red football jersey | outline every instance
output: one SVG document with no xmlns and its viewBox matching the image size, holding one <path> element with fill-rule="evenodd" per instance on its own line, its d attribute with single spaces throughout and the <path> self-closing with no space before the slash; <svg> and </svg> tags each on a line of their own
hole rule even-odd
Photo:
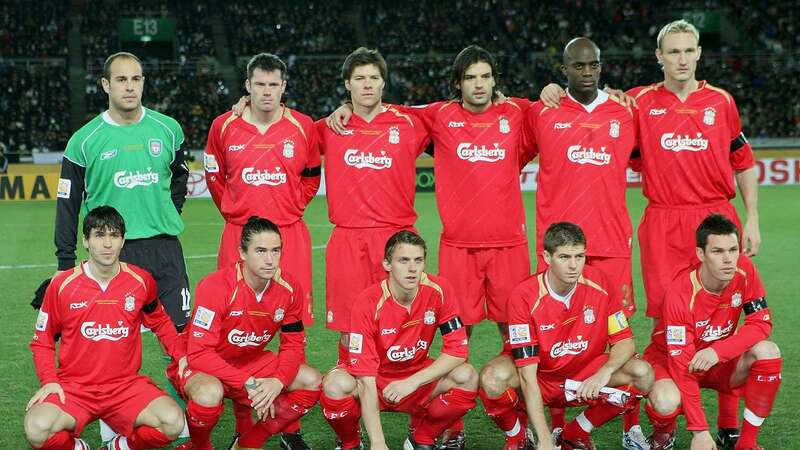
<svg viewBox="0 0 800 450">
<path fill-rule="evenodd" d="M 527 242 L 525 219 L 520 186 L 520 171 L 525 162 L 524 141 L 524 106 L 510 100 L 500 104 L 493 104 L 485 112 L 475 114 L 467 110 L 458 102 L 439 102 L 420 107 L 398 107 L 404 112 L 410 112 L 422 119 L 431 134 L 434 146 L 435 189 L 439 213 L 443 226 L 441 240 L 446 244 L 463 247 L 495 247 L 519 245 Z"/>
<path fill-rule="evenodd" d="M 243 278 L 242 263 L 238 261 L 235 265 L 210 274 L 199 283 L 196 290 L 194 314 L 187 337 L 188 341 L 187 352 L 190 369 L 213 375 L 229 386 L 241 387 L 252 374 L 251 364 L 258 364 L 259 356 L 268 351 L 265 347 L 280 330 L 280 343 L 277 357 L 279 362 L 277 378 L 287 387 L 292 383 L 305 357 L 305 334 L 302 324 L 302 305 L 303 293 L 298 283 L 278 270 L 259 299 Z"/>
<path fill-rule="evenodd" d="M 516 287 L 508 301 L 509 342 L 516 365 L 520 367 L 532 364 L 538 364 L 537 372 L 546 375 L 568 378 L 579 372 L 588 362 L 605 353 L 606 347 L 633 336 L 619 299 L 607 288 L 608 284 L 604 275 L 600 271 L 586 265 L 569 302 L 569 307 L 550 295 L 546 279 L 546 271 L 533 275 Z"/>
<path fill-rule="evenodd" d="M 641 168 L 643 176 L 643 193 L 652 204 L 671 206 L 700 205 L 735 198 L 734 171 L 747 169 L 755 165 L 752 149 L 742 133 L 739 115 L 734 99 L 729 93 L 700 80 L 698 88 L 683 102 L 662 83 L 634 88 L 627 93 L 635 98 L 638 105 L 638 122 L 640 134 Z"/>
<path fill-rule="evenodd" d="M 290 225 L 302 217 L 305 207 L 315 195 L 320 183 L 320 159 L 315 127 L 310 117 L 283 106 L 283 116 L 263 134 L 253 125 L 229 112 L 220 115 L 213 122 L 209 131 L 204 163 L 207 185 L 213 199 L 225 220 L 243 226 L 251 215 L 267 218 L 280 226 Z"/>
<path fill-rule="evenodd" d="M 390 227 L 410 227 L 415 223 L 417 215 L 414 209 L 414 201 L 416 186 L 416 159 L 429 142 L 428 133 L 418 119 L 402 113 L 392 107 L 385 107 L 370 123 L 354 113 L 344 135 L 338 135 L 328 128 L 323 120 L 316 122 L 320 143 L 320 152 L 326 157 L 324 165 L 329 218 L 334 225 L 355 228 Z"/>
<path fill-rule="evenodd" d="M 589 112 L 579 103 L 569 97 L 563 99 L 558 109 L 547 108 L 540 102 L 535 102 L 527 114 L 527 120 L 535 153 L 539 154 L 539 167 L 536 198 L 537 255 L 542 253 L 544 233 L 549 225 L 563 221 L 573 222 L 580 226 L 586 235 L 588 256 L 631 257 L 632 227 L 626 205 L 626 172 L 631 153 L 637 144 L 635 112 L 621 105 L 616 97 L 612 96 Z"/>
<path fill-rule="evenodd" d="M 47 290 L 35 326 L 35 333 L 30 345 L 38 378 L 43 385 L 50 382 L 69 381 L 87 385 L 114 383 L 138 374 L 141 364 L 141 347 L 140 328 L 142 324 L 154 331 L 167 352 L 173 359 L 178 360 L 185 354 L 185 349 L 162 305 L 157 299 L 157 286 L 151 275 L 143 269 L 127 263 L 120 263 L 120 271 L 104 288 L 86 273 L 87 261 L 54 277 Z M 60 338 L 58 356 L 58 368 L 56 368 L 56 338 Z"/>
<path fill-rule="evenodd" d="M 354 304 L 351 318 L 348 372 L 355 376 L 376 376 L 402 378 L 409 376 L 430 364 L 428 354 L 437 329 L 441 329 L 443 345 L 442 353 L 463 358 L 468 356 L 466 329 L 461 324 L 451 286 L 442 278 L 422 273 L 418 292 L 408 309 L 395 301 L 390 292 L 388 278 L 362 291 Z"/>
<path fill-rule="evenodd" d="M 688 430 L 704 430 L 708 428 L 701 402 L 700 389 L 697 375 L 689 372 L 688 366 L 697 351 L 710 347 L 714 349 L 722 363 L 732 360 L 746 351 L 758 342 L 767 338 L 772 328 L 770 313 L 765 298 L 765 291 L 755 267 L 749 258 L 740 254 L 737 273 L 720 295 L 711 294 L 703 288 L 699 273 L 699 264 L 679 274 L 667 289 L 664 299 L 662 318 L 653 330 L 649 352 L 655 351 L 667 359 L 667 368 L 672 378 L 681 391 L 682 405 L 686 418 Z M 742 310 L 745 314 L 744 324 L 737 329 Z"/>
</svg>

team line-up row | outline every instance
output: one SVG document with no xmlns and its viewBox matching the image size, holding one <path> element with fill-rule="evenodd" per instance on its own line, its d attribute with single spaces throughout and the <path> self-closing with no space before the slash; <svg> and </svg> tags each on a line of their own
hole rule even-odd
<svg viewBox="0 0 800 450">
<path fill-rule="evenodd" d="M 153 274 L 161 303 L 177 328 L 185 331 L 189 350 L 195 340 L 212 339 L 232 344 L 237 351 L 194 361 L 176 371 L 184 375 L 202 366 L 198 385 L 249 404 L 247 392 L 261 417 L 270 417 L 280 393 L 304 396 L 292 405 L 314 404 L 320 379 L 296 365 L 273 362 L 281 373 L 262 379 L 256 375 L 272 369 L 238 362 L 237 357 L 266 344 L 278 328 L 235 329 L 225 336 L 210 331 L 225 313 L 203 306 L 202 286 L 226 272 L 228 288 L 244 282 L 249 288 L 213 294 L 208 301 L 251 296 L 258 304 L 265 289 L 284 285 L 301 320 L 284 324 L 290 312 L 284 307 L 259 316 L 280 324 L 289 349 L 302 349 L 293 341 L 312 320 L 310 237 L 301 215 L 318 188 L 324 154 L 329 217 L 334 227 L 326 249 L 326 326 L 341 333 L 339 359 L 343 370 L 331 372 L 326 382 L 339 390 L 322 396 L 323 410 L 348 413 L 355 392 L 374 448 L 385 444 L 371 414 L 379 405 L 361 397 L 364 375 L 354 370 L 353 356 L 370 348 L 368 335 L 354 332 L 356 299 L 364 289 L 383 285 L 381 306 L 412 316 L 419 303 L 392 290 L 394 254 L 386 251 L 387 241 L 406 235 L 409 248 L 425 248 L 413 239 L 415 159 L 433 142 L 437 204 L 443 227 L 439 249 L 439 278 L 418 273 L 394 281 L 418 284 L 415 295 L 429 287 L 456 304 L 457 316 L 442 324 L 437 310 L 397 327 L 380 328 L 380 342 L 398 338 L 414 326 L 438 326 L 444 336 L 465 336 L 485 317 L 496 322 L 511 347 L 509 360 L 493 361 L 484 371 L 481 396 L 488 412 L 506 434 L 508 447 L 531 445 L 524 432 L 529 419 L 543 449 L 549 446 L 539 414 L 525 416 L 514 387 L 528 398 L 529 366 L 544 368 L 543 349 L 552 358 L 581 355 L 590 348 L 587 334 L 549 333 L 562 339 L 546 347 L 540 332 L 606 323 L 617 326 L 609 358 L 588 374 L 576 373 L 578 401 L 600 395 L 596 387 L 633 384 L 641 394 L 658 389 L 661 378 L 680 378 L 665 361 L 654 374 L 641 359 L 628 359 L 627 318 L 635 312 L 631 276 L 631 226 L 625 202 L 625 169 L 629 166 L 642 172 L 648 205 L 638 231 L 648 315 L 656 319 L 653 343 L 688 346 L 669 350 L 670 358 L 693 374 L 694 383 L 669 383 L 662 410 L 651 394 L 647 412 L 657 430 L 646 443 L 639 426 L 636 396 L 615 392 L 626 417 L 623 438 L 625 448 L 669 448 L 674 438 L 674 416 L 680 403 L 693 431 L 692 448 L 711 448 L 714 444 L 698 402 L 699 375 L 733 365 L 730 385 L 721 387 L 717 442 L 723 447 L 755 448 L 755 433 L 772 403 L 747 404 L 741 437 L 737 439 L 738 387 L 759 367 L 758 379 L 777 389 L 781 361 L 774 345 L 760 343 L 769 333 L 769 314 L 762 293 L 732 291 L 730 322 L 717 323 L 705 317 L 694 325 L 664 323 L 670 284 L 681 269 L 704 261 L 700 254 L 727 254 L 723 270 L 729 288 L 738 275 L 757 278 L 747 256 L 733 257 L 730 249 L 700 245 L 698 226 L 716 212 L 727 219 L 745 255 L 755 254 L 760 244 L 753 152 L 741 132 L 736 104 L 728 92 L 694 78 L 701 51 L 697 29 L 683 20 L 662 27 L 655 50 L 665 81 L 614 96 L 597 89 L 602 68 L 598 46 L 586 38 L 575 38 L 565 47 L 562 67 L 568 90 L 551 84 L 536 103 L 516 98 L 498 99 L 496 62 L 492 54 L 476 46 L 466 47 L 454 60 L 450 77 L 451 99 L 421 107 L 386 104 L 381 98 L 388 67 L 378 51 L 359 48 L 345 58 L 341 74 L 351 100 L 328 120 L 316 121 L 283 105 L 287 67 L 276 55 L 258 54 L 248 64 L 245 85 L 250 95 L 248 105 L 218 116 L 209 129 L 204 164 L 209 190 L 224 219 L 217 271 L 198 285 L 193 317 L 188 280 L 177 235 L 184 230 L 180 215 L 186 192 L 182 129 L 173 119 L 141 106 L 144 77 L 139 59 L 127 52 L 109 56 L 102 80 L 110 108 L 73 134 L 65 152 L 58 192 L 55 239 L 60 273 L 54 280 L 93 278 L 90 228 L 83 227 L 91 261 L 75 267 L 77 217 L 108 204 L 124 219 L 124 227 L 101 227 L 126 236 L 119 258 Z M 379 399 L 395 406 L 411 395 L 448 395 L 465 407 L 475 400 L 478 378 L 453 349 L 413 376 L 381 386 Z M 133 436 L 140 417 L 119 418 L 90 408 L 66 421 L 63 408 L 38 430 L 25 427 L 34 448 L 70 447 L 86 419 L 101 416 L 137 449 L 170 435 L 155 425 Z M 252 216 L 267 218 L 280 245 L 253 250 L 263 258 L 280 253 L 280 269 L 263 284 L 248 284 L 246 227 Z M 524 213 L 518 179 L 521 167 L 538 155 L 540 167 L 536 204 L 537 277 L 531 278 Z M 511 324 L 511 302 L 521 282 L 538 279 L 541 307 L 563 305 L 551 321 L 537 325 Z M 447 428 L 442 445 L 464 445 L 457 418 L 432 434 L 453 410 L 429 402 L 407 445 L 425 448 Z M 240 449 L 282 430 L 285 447 L 303 445 L 296 420 L 248 422 L 248 413 L 237 413 Z M 591 448 L 592 409 L 565 425 L 562 407 L 549 412 L 563 448 Z M 107 301 L 104 289 L 70 304 L 65 317 L 42 308 L 36 330 L 112 303 L 125 312 L 138 311 L 126 298 Z M 82 321 L 78 338 L 106 344 L 129 339 L 120 322 Z M 192 448 L 211 448 L 194 423 L 210 424 L 219 403 L 192 400 L 187 411 Z M 43 389 L 63 377 L 66 340 L 61 341 L 58 373 L 53 365 L 55 345 L 47 344 L 47 357 L 35 357 Z M 601 292 L 622 306 L 571 312 L 576 287 Z M 427 353 L 429 340 L 409 345 L 391 345 L 378 356 L 396 364 Z M 558 248 L 584 246 L 581 255 L 564 255 L 571 281 L 562 287 L 552 278 Z M 715 292 L 697 267 L 687 317 L 697 313 L 697 295 Z M 742 194 L 748 218 L 743 229 L 730 199 L 735 196 L 734 177 Z M 564 222 L 577 229 L 555 231 L 566 240 L 548 250 L 546 230 Z M 357 443 L 349 425 L 338 428 L 328 417 L 345 446 Z M 695 334 L 714 347 L 726 341 L 738 350 L 692 347 Z M 763 317 L 759 335 L 742 333 L 752 317 Z M 734 334 L 742 304 L 749 320 Z M 710 235 L 731 237 L 730 228 L 716 226 Z M 81 385 L 111 382 L 82 375 Z M 230 316 L 252 319 L 243 309 L 230 311 Z M 122 268 L 146 281 L 133 265 Z M 497 398 L 509 400 L 513 406 L 490 403 Z M 50 288 L 58 297 L 71 288 Z M 406 256 L 402 264 L 410 264 L 420 256 Z M 517 375 L 511 360 L 524 366 Z M 53 392 L 39 391 L 38 401 Z"/>
</svg>

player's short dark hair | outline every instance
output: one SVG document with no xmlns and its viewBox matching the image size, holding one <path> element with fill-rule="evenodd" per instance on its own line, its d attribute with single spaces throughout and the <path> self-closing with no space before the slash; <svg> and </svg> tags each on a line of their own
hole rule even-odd
<svg viewBox="0 0 800 450">
<path fill-rule="evenodd" d="M 460 84 L 464 77 L 467 69 L 472 65 L 479 62 L 486 62 L 491 68 L 492 74 L 496 83 L 499 81 L 499 74 L 495 57 L 488 51 L 477 45 L 470 45 L 462 50 L 455 58 L 451 67 L 449 86 L 450 100 L 457 100 L 461 98 Z M 496 97 L 496 89 L 492 94 L 493 98 Z"/>
<path fill-rule="evenodd" d="M 135 55 L 129 52 L 117 52 L 107 57 L 104 63 L 103 68 L 103 77 L 107 80 L 111 80 L 111 65 L 116 59 L 123 58 L 131 59 L 135 61 L 139 64 L 142 69 L 142 74 L 144 74 L 144 69 L 141 60 Z"/>
<path fill-rule="evenodd" d="M 696 247 L 705 250 L 710 235 L 729 235 L 733 234 L 738 237 L 739 231 L 737 226 L 733 221 L 721 214 L 711 214 L 702 221 L 698 227 L 695 234 L 696 240 Z"/>
<path fill-rule="evenodd" d="M 248 247 L 253 236 L 265 232 L 272 232 L 281 237 L 281 234 L 277 226 L 271 220 L 257 216 L 251 216 L 243 227 L 240 242 L 240 246 L 242 250 L 247 251 Z"/>
<path fill-rule="evenodd" d="M 401 244 L 408 244 L 420 247 L 422 248 L 425 256 L 427 255 L 427 246 L 423 238 L 413 232 L 407 230 L 403 230 L 396 233 L 389 238 L 385 246 L 384 259 L 386 261 L 391 261 L 391 259 L 394 249 Z"/>
<path fill-rule="evenodd" d="M 126 229 L 124 220 L 120 213 L 113 207 L 109 206 L 98 206 L 90 211 L 84 218 L 82 228 L 83 236 L 88 239 L 91 235 L 92 230 L 110 230 L 118 232 L 124 237 Z"/>
<path fill-rule="evenodd" d="M 558 247 L 580 245 L 586 246 L 586 238 L 581 228 L 576 224 L 569 222 L 558 222 L 549 226 L 545 233 L 543 241 L 543 247 L 548 253 L 552 254 L 556 252 Z"/>
<path fill-rule="evenodd" d="M 380 52 L 376 49 L 368 49 L 365 47 L 359 47 L 348 55 L 343 63 L 341 73 L 343 81 L 349 80 L 354 70 L 358 67 L 372 64 L 378 68 L 382 78 L 386 80 L 388 71 L 386 61 Z"/>
<path fill-rule="evenodd" d="M 256 55 L 255 55 L 248 61 L 246 69 L 247 73 L 247 78 L 251 79 L 256 68 L 260 69 L 263 71 L 268 72 L 276 70 L 280 71 L 282 81 L 287 79 L 287 67 L 284 61 L 274 54 L 268 53 L 261 53 Z"/>
</svg>

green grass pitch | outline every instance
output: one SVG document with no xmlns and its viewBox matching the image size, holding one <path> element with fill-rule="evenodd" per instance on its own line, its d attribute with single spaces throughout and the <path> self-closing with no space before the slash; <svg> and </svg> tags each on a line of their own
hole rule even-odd
<svg viewBox="0 0 800 450">
<path fill-rule="evenodd" d="M 0 283 L 2 307 L 0 314 L 0 373 L 3 385 L 0 393 L 0 449 L 26 449 L 22 423 L 26 403 L 38 387 L 28 346 L 36 314 L 28 305 L 34 290 L 43 279 L 52 275 L 55 269 L 53 238 L 54 202 L 0 202 L 0 237 L 3 243 L 0 255 Z M 763 187 L 760 192 L 761 231 L 764 243 L 760 253 L 755 260 L 765 283 L 775 326 L 772 339 L 780 345 L 784 360 L 782 387 L 771 417 L 765 423 L 759 442 L 768 449 L 787 449 L 796 447 L 798 436 L 797 418 L 791 412 L 795 399 L 800 398 L 798 360 L 800 349 L 798 328 L 791 324 L 800 324 L 800 308 L 795 304 L 800 286 L 795 264 L 800 264 L 800 226 L 800 187 Z M 305 216 L 313 238 L 314 292 L 317 325 L 308 330 L 308 360 L 324 373 L 336 360 L 336 335 L 324 328 L 324 247 L 330 231 L 324 198 L 315 198 Z M 222 222 L 211 200 L 189 200 L 182 215 L 186 223 L 186 231 L 181 237 L 193 284 L 214 269 Z M 468 446 L 474 449 L 501 449 L 503 443 L 501 433 L 490 421 L 479 404 L 466 418 Z M 433 194 L 419 194 L 417 198 L 418 228 L 432 249 L 428 261 L 429 272 L 436 273 L 438 238 L 440 227 Z M 472 339 L 471 361 L 478 369 L 495 354 L 501 344 L 495 326 L 489 322 L 478 326 Z M 316 450 L 333 448 L 334 435 L 322 417 L 319 408 L 315 408 L 302 422 L 306 438 Z M 143 370 L 163 385 L 163 360 L 151 333 L 143 338 L 145 345 Z M 382 419 L 390 448 L 400 448 L 406 433 L 406 417 L 386 414 Z M 621 423 L 618 419 L 593 433 L 598 448 L 621 448 Z M 232 433 L 230 406 L 212 435 L 215 448 L 226 449 Z M 632 323 L 637 336 L 637 346 L 641 351 L 648 342 L 650 323 L 638 312 Z M 638 223 L 644 204 L 640 189 L 629 189 L 628 194 L 629 208 L 634 224 Z M 634 248 L 634 279 L 637 302 L 641 305 L 644 299 L 638 260 L 638 248 Z M 716 394 L 706 391 L 704 396 L 711 428 L 715 430 Z M 534 193 L 527 193 L 524 200 L 528 212 L 529 236 L 533 239 Z M 82 434 L 94 448 L 99 446 L 98 427 L 93 423 Z M 688 448 L 689 434 L 679 430 L 678 448 Z M 646 435 L 651 430 L 643 412 L 641 416 Z M 277 440 L 272 439 L 265 448 L 278 448 Z"/>
</svg>

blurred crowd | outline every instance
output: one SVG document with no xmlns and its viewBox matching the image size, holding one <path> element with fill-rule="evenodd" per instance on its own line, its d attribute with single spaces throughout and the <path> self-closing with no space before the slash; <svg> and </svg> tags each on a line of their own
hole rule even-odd
<svg viewBox="0 0 800 450">
<path fill-rule="evenodd" d="M 317 118 L 326 115 L 348 97 L 339 74 L 344 56 L 358 45 L 379 48 L 389 61 L 386 101 L 410 104 L 426 103 L 448 97 L 449 66 L 456 53 L 467 44 L 480 44 L 498 56 L 501 90 L 508 95 L 535 99 L 542 88 L 550 82 L 565 83 L 560 71 L 561 48 L 572 37 L 582 35 L 593 38 L 603 50 L 603 84 L 624 89 L 662 79 L 653 52 L 659 27 L 686 12 L 710 26 L 736 30 L 737 39 L 729 39 L 731 32 L 700 39 L 706 44 L 697 76 L 731 92 L 737 101 L 746 134 L 751 137 L 800 137 L 800 103 L 794 101 L 799 91 L 797 51 L 800 46 L 800 3 L 792 0 L 766 1 L 678 0 L 666 8 L 656 2 L 564 0 L 546 3 L 523 0 L 461 0 L 401 5 L 389 0 L 368 4 L 307 1 L 288 4 L 270 3 L 268 8 L 256 0 L 230 1 L 219 6 L 206 0 L 147 0 L 125 4 L 106 0 L 42 0 L 35 9 L 21 1 L 0 4 L 0 17 L 6 25 L 0 31 L 0 74 L 3 83 L 0 103 L 10 119 L 0 124 L 0 142 L 21 153 L 43 148 L 60 149 L 69 133 L 68 31 L 72 25 L 80 28 L 83 62 L 87 69 L 84 87 L 89 117 L 105 109 L 107 100 L 99 84 L 99 65 L 108 54 L 121 50 L 117 27 L 119 17 L 166 17 L 175 20 L 175 37 L 170 59 L 146 59 L 145 104 L 175 117 L 183 124 L 189 148 L 203 148 L 208 125 L 214 116 L 227 109 L 232 99 L 243 93 L 243 64 L 252 54 L 267 50 L 284 58 L 289 66 L 289 83 L 285 103 Z M 234 86 L 197 62 L 213 60 L 221 49 L 227 51 L 237 67 Z M 70 4 L 82 14 L 69 14 Z M 61 64 L 55 71 L 49 61 Z"/>
</svg>

